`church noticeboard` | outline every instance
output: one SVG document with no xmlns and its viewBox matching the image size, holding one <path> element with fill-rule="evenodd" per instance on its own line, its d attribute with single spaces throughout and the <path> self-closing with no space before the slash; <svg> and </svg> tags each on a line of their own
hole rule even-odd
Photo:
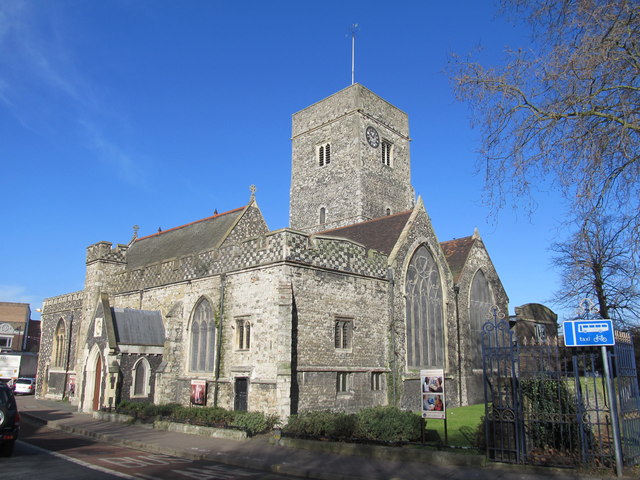
<svg viewBox="0 0 640 480">
<path fill-rule="evenodd" d="M 192 405 L 206 405 L 206 397 L 207 399 L 206 391 L 206 380 L 191 380 L 191 395 L 190 400 Z"/>
<path fill-rule="evenodd" d="M 422 418 L 445 419 L 446 415 L 444 390 L 444 370 L 440 369 L 435 369 L 431 370 L 421 370 L 420 374 L 421 394 Z"/>
</svg>

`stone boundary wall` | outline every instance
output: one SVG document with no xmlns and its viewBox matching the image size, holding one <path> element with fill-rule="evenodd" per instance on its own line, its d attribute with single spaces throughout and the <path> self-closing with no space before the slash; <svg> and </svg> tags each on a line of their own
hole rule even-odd
<svg viewBox="0 0 640 480">
<path fill-rule="evenodd" d="M 114 282 L 115 293 L 123 293 L 206 277 L 284 261 L 377 278 L 385 278 L 387 270 L 387 256 L 351 241 L 326 237 L 312 236 L 285 229 L 262 236 L 252 238 L 240 243 L 151 265 L 135 270 L 126 270 L 116 275 Z"/>
</svg>

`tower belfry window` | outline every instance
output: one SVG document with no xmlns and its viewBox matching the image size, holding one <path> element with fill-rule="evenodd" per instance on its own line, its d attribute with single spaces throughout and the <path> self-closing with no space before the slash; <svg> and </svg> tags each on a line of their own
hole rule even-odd
<svg viewBox="0 0 640 480">
<path fill-rule="evenodd" d="M 383 140 L 381 143 L 381 160 L 383 164 L 387 166 L 391 166 L 392 154 L 392 145 L 389 141 Z"/>
<path fill-rule="evenodd" d="M 331 160 L 331 147 L 330 143 L 325 143 L 327 144 L 320 145 L 317 150 L 318 154 L 318 163 L 320 167 L 324 166 L 329 164 Z"/>
</svg>

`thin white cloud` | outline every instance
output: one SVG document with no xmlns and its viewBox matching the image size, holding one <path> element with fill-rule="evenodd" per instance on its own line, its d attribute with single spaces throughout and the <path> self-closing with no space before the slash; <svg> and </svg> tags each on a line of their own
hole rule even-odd
<svg viewBox="0 0 640 480">
<path fill-rule="evenodd" d="M 79 123 L 83 128 L 88 148 L 92 149 L 103 161 L 114 167 L 124 181 L 131 184 L 136 184 L 140 187 L 145 187 L 144 182 L 144 176 L 138 165 L 132 156 L 118 145 L 114 143 L 99 130 L 93 122 L 80 120 Z"/>
<path fill-rule="evenodd" d="M 65 33 L 64 18 L 57 17 L 56 9 L 38 3 L 21 0 L 0 3 L 0 108 L 4 107 L 24 127 L 41 135 L 57 138 L 58 128 L 69 132 L 69 124 L 65 125 L 63 119 L 69 121 L 86 147 L 95 154 L 97 160 L 104 162 L 111 167 L 121 180 L 131 184 L 138 184 L 143 176 L 136 167 L 134 155 L 127 151 L 113 134 L 109 132 L 108 124 L 124 124 L 113 119 L 120 116 L 109 108 L 109 102 L 97 95 L 101 85 L 94 85 L 78 66 L 74 56 L 73 47 Z"/>
<path fill-rule="evenodd" d="M 15 285 L 4 285 L 0 284 L 0 301 L 7 302 L 24 303 L 35 304 L 35 297 L 28 294 L 26 290 L 23 286 Z M 39 308 L 39 305 L 36 307 Z"/>
</svg>

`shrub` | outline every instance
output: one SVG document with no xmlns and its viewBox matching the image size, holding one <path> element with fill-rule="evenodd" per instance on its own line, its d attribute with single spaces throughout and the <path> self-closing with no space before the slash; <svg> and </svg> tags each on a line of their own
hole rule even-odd
<svg viewBox="0 0 640 480">
<path fill-rule="evenodd" d="M 274 427 L 278 420 L 277 416 L 269 416 L 259 412 L 235 412 L 234 418 L 231 425 L 241 428 L 247 432 L 250 436 L 269 431 Z"/>
<path fill-rule="evenodd" d="M 546 448 L 550 447 L 563 450 L 576 450 L 580 446 L 579 429 L 576 419 L 577 412 L 575 395 L 571 392 L 563 382 L 551 378 L 539 377 L 540 378 L 525 379 L 520 382 L 523 399 L 525 416 L 529 418 L 528 427 L 528 440 L 532 447 Z M 583 433 L 588 436 L 589 432 L 586 428 Z"/>
<path fill-rule="evenodd" d="M 358 438 L 369 440 L 377 440 L 387 442 L 400 442 L 415 441 L 421 439 L 421 425 L 420 416 L 412 412 L 404 411 L 392 406 L 380 406 L 361 410 L 357 415 L 357 425 L 356 434 Z"/>
<path fill-rule="evenodd" d="M 351 438 L 355 432 L 356 422 L 356 416 L 340 412 L 322 411 L 317 411 L 315 412 L 304 412 L 290 417 L 284 431 L 295 436 L 327 437 L 332 438 Z"/>
<path fill-rule="evenodd" d="M 216 425 L 226 425 L 230 424 L 234 417 L 233 413 L 219 407 L 178 407 L 173 413 L 172 418 L 179 422 L 185 422 L 211 426 Z"/>
<path fill-rule="evenodd" d="M 188 407 L 177 404 L 163 404 L 159 405 L 143 402 L 122 401 L 117 407 L 117 412 L 130 415 L 137 419 L 148 421 L 152 421 L 157 418 L 164 417 L 176 422 L 189 423 L 205 426 L 234 427 L 242 429 L 250 435 L 261 433 L 271 430 L 278 421 L 278 417 L 266 415 L 260 412 L 243 412 L 229 411 L 219 407 Z"/>
</svg>

